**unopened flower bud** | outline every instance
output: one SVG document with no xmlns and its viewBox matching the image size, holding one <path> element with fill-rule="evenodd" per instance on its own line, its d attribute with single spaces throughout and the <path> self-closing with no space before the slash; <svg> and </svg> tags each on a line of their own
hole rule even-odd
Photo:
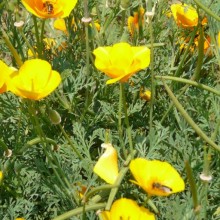
<svg viewBox="0 0 220 220">
<path fill-rule="evenodd" d="M 51 110 L 50 108 L 48 115 L 49 113 L 49 117 L 53 125 L 54 123 L 55 125 L 60 124 L 61 120 L 60 114 L 55 110 Z"/>
<path fill-rule="evenodd" d="M 3 173 L 4 172 L 0 171 L 0 183 L 2 181 L 3 177 Z"/>
<path fill-rule="evenodd" d="M 121 0 L 121 5 L 120 5 L 122 9 L 126 10 L 130 5 L 131 5 L 130 0 Z"/>
</svg>

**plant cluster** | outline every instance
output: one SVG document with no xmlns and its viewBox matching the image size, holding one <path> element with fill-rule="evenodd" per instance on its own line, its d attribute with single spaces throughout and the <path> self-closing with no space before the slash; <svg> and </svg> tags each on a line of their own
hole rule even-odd
<svg viewBox="0 0 220 220">
<path fill-rule="evenodd" d="M 75 0 L 1 0 L 0 7 L 0 118 L 2 126 L 0 133 L 0 220 L 61 220 L 65 219 L 134 220 L 165 220 L 220 219 L 220 156 L 220 16 L 220 2 L 216 0 L 209 1 L 201 0 L 176 1 L 108 0 L 79 1 Z"/>
</svg>

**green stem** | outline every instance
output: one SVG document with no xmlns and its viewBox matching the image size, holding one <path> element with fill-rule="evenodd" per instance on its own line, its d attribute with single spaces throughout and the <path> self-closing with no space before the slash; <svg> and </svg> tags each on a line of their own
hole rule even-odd
<svg viewBox="0 0 220 220">
<path fill-rule="evenodd" d="M 71 110 L 70 104 L 67 99 L 64 95 L 65 94 L 61 94 L 61 96 L 57 90 L 55 90 L 55 94 L 56 96 L 59 100 L 59 101 L 64 108 L 69 111 L 70 110 Z"/>
<path fill-rule="evenodd" d="M 3 149 L 4 151 L 8 151 L 8 147 L 0 138 L 0 145 Z"/>
<path fill-rule="evenodd" d="M 151 45 L 150 50 L 150 62 L 151 80 L 151 92 L 150 109 L 149 127 L 149 131 L 150 135 L 152 133 L 153 125 L 153 113 L 155 97 L 155 86 L 154 69 L 154 39 L 153 32 L 152 17 L 149 17 L 149 21 L 150 37 L 150 41 Z M 152 11 L 152 3 L 153 2 L 149 1 L 149 6 L 147 6 L 151 8 Z"/>
<path fill-rule="evenodd" d="M 125 158 L 127 158 L 127 152 L 125 148 L 125 144 L 123 143 L 123 139 L 122 124 L 122 110 L 123 94 L 123 84 L 121 83 L 119 83 L 120 87 L 119 103 L 118 119 L 118 128 L 119 136 L 120 146 L 122 147 L 123 153 Z"/>
<path fill-rule="evenodd" d="M 203 170 L 202 174 L 207 177 L 210 177 L 210 165 L 212 153 L 212 148 L 209 148 L 207 153 L 207 146 L 204 146 L 204 163 Z M 207 213 L 208 201 L 208 197 L 209 181 L 207 180 L 208 181 L 203 180 L 203 191 L 202 189 L 203 195 L 203 203 L 202 201 L 204 212 L 203 210 L 204 215 L 203 218 L 206 219 L 207 219 Z M 214 131 L 211 136 L 211 138 L 214 142 L 215 140 L 220 127 L 220 117 L 217 122 L 217 124 Z"/>
<path fill-rule="evenodd" d="M 33 54 L 35 59 L 37 56 L 37 54 L 36 54 L 34 49 L 29 42 L 23 32 L 21 28 L 19 28 L 19 32 L 24 40 L 28 47 L 31 51 Z"/>
<path fill-rule="evenodd" d="M 97 187 L 93 189 L 89 192 L 84 195 L 84 202 L 87 202 L 91 196 L 92 196 L 98 192 L 99 191 L 108 190 L 116 187 L 120 187 L 119 186 L 114 184 L 115 185 L 104 185 Z"/>
<path fill-rule="evenodd" d="M 123 10 L 122 13 L 121 21 L 120 34 L 119 36 L 123 36 L 123 33 L 125 24 L 125 20 L 126 10 Z"/>
<path fill-rule="evenodd" d="M 188 161 L 185 161 L 185 165 L 187 176 L 189 183 L 192 195 L 193 202 L 194 206 L 194 210 L 197 216 L 198 215 L 199 217 L 200 209 L 200 205 L 198 199 L 196 184 L 194 179 L 192 170 L 190 165 Z"/>
<path fill-rule="evenodd" d="M 80 160 L 81 160 L 85 159 L 83 157 L 76 148 L 67 134 L 63 128 L 59 123 L 58 126 L 60 129 L 62 133 L 69 143 L 75 153 L 76 153 Z"/>
<path fill-rule="evenodd" d="M 86 42 L 86 67 L 87 75 L 88 77 L 90 72 L 89 65 L 89 58 L 90 54 L 89 39 L 89 34 L 88 30 L 89 32 L 88 28 L 89 22 L 84 22 L 85 26 Z M 89 19 L 90 17 L 89 18 L 88 4 L 88 0 L 84 0 L 84 17 L 85 19 Z"/>
<path fill-rule="evenodd" d="M 191 78 L 191 79 L 196 81 L 199 80 L 202 67 L 204 55 L 204 35 L 203 28 L 200 24 L 199 30 L 199 34 L 198 51 L 198 58 L 196 68 L 194 73 L 192 77 Z"/>
<path fill-rule="evenodd" d="M 198 27 L 195 27 L 194 31 L 191 33 L 191 37 L 186 49 L 185 50 L 181 60 L 176 71 L 174 75 L 177 76 L 177 77 L 181 75 L 181 73 L 182 67 L 189 52 L 191 46 L 193 42 L 198 29 Z"/>
<path fill-rule="evenodd" d="M 73 216 L 79 215 L 80 214 L 84 212 L 82 211 L 89 211 L 96 210 L 104 208 L 106 204 L 104 203 L 97 203 L 99 204 L 94 204 L 85 206 L 85 209 L 84 207 L 80 207 L 73 210 L 67 212 L 61 215 L 56 217 L 53 219 L 51 220 L 63 220 L 68 219 Z"/>
<path fill-rule="evenodd" d="M 21 67 L 23 63 L 17 51 L 11 43 L 11 42 L 8 37 L 8 36 L 5 31 L 1 28 L 1 33 L 2 31 L 3 38 L 5 42 L 12 54 L 19 68 L 20 67 Z"/>
<path fill-rule="evenodd" d="M 122 92 L 122 99 L 125 115 L 125 122 L 127 127 L 127 131 L 129 143 L 130 151 L 130 155 L 133 151 L 133 146 L 132 137 L 131 128 L 129 123 L 128 112 L 126 100 L 124 89 L 124 84 L 122 83 L 121 82 L 122 86 L 121 84 L 122 90 L 121 88 Z"/>
<path fill-rule="evenodd" d="M 42 20 L 41 32 L 40 37 L 41 49 L 44 49 L 42 48 L 43 44 L 44 32 L 45 23 L 45 20 Z"/>
<path fill-rule="evenodd" d="M 213 13 L 211 10 L 201 3 L 201 1 L 197 0 L 192 0 L 201 8 L 208 14 L 214 18 L 218 21 L 220 22 L 220 17 Z"/>
<path fill-rule="evenodd" d="M 173 102 L 175 106 L 179 111 L 183 117 L 187 122 L 195 131 L 203 140 L 215 149 L 219 151 L 220 151 L 220 146 L 219 146 L 212 141 L 198 126 L 188 114 L 180 103 L 174 95 L 173 93 L 165 82 L 164 80 L 163 83 L 168 94 Z"/>
<path fill-rule="evenodd" d="M 33 139 L 32 140 L 27 142 L 20 150 L 19 148 L 18 154 L 20 154 L 27 150 L 28 148 L 32 147 L 32 146 L 42 142 L 41 138 L 39 137 Z M 49 138 L 46 138 L 46 143 L 49 143 L 53 145 L 57 145 L 56 141 L 53 140 Z"/>
<path fill-rule="evenodd" d="M 116 180 L 114 185 L 116 186 L 120 186 L 121 182 L 123 179 L 129 168 L 128 167 L 129 164 L 131 160 L 134 156 L 136 152 L 137 151 L 132 151 L 130 155 L 128 155 L 127 159 L 124 164 L 124 166 L 119 173 L 118 178 L 117 176 L 117 180 Z M 112 189 L 109 196 L 108 201 L 106 205 L 105 210 L 110 210 L 112 204 L 118 191 L 119 187 L 116 187 Z"/>
<path fill-rule="evenodd" d="M 39 32 L 37 23 L 37 19 L 34 15 L 32 16 L 34 24 L 35 34 L 37 46 L 38 55 L 40 58 L 42 54 L 42 50 L 41 45 Z"/>
<path fill-rule="evenodd" d="M 219 96 L 220 96 L 220 91 L 205 85 L 194 81 L 178 77 L 168 76 L 155 76 L 156 79 L 162 79 L 176 81 L 178 82 L 187 84 L 195 86 L 201 89 L 203 89 L 213 93 Z"/>
<path fill-rule="evenodd" d="M 164 43 L 155 43 L 151 44 L 147 44 L 144 46 L 149 47 L 151 48 L 153 45 L 154 49 L 156 47 L 161 47 L 167 45 Z"/>
<path fill-rule="evenodd" d="M 35 103 L 29 100 L 27 100 L 28 108 L 29 113 L 33 122 L 33 124 L 36 130 L 36 132 L 39 136 L 41 141 L 44 152 L 49 163 L 58 180 L 61 184 L 63 187 L 64 191 L 68 197 L 69 196 L 70 196 L 69 190 L 65 187 L 67 186 L 70 190 L 72 188 L 71 185 L 67 179 L 61 168 L 59 163 L 56 158 L 51 151 L 50 147 L 47 148 L 48 145 L 47 140 L 39 123 L 38 118 L 37 116 L 36 118 L 36 110 L 34 105 Z M 76 203 L 78 203 L 78 200 L 74 192 L 72 195 Z M 48 149 L 50 152 L 50 154 L 48 153 Z M 52 155 L 52 159 L 50 155 L 51 154 Z M 55 162 L 55 165 L 52 163 Z M 71 199 L 72 202 L 72 196 L 70 199 Z M 58 172 L 59 170 L 59 174 Z"/>
</svg>

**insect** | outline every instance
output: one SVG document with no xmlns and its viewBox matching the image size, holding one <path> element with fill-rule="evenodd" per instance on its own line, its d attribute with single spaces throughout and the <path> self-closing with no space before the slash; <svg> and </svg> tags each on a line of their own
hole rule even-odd
<svg viewBox="0 0 220 220">
<path fill-rule="evenodd" d="M 152 189 L 158 189 L 164 192 L 165 193 L 171 193 L 172 191 L 172 189 L 166 186 L 162 185 L 159 183 L 153 183 L 152 187 L 154 188 Z"/>
<path fill-rule="evenodd" d="M 48 14 L 53 14 L 54 12 L 53 4 L 52 4 L 48 1 L 46 1 L 43 5 L 44 9 L 45 7 Z"/>
</svg>

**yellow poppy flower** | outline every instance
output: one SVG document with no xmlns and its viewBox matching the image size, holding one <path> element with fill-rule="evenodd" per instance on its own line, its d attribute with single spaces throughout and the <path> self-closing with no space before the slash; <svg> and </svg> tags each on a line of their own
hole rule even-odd
<svg viewBox="0 0 220 220">
<path fill-rule="evenodd" d="M 148 90 L 144 90 L 142 87 L 140 90 L 140 95 L 139 93 L 140 97 L 141 98 L 145 100 L 148 101 L 152 100 L 151 99 L 151 91 L 147 89 Z"/>
<path fill-rule="evenodd" d="M 59 84 L 61 80 L 60 74 L 57 72 L 51 69 L 51 65 L 46 61 L 39 59 L 33 59 L 27 61 L 21 66 L 19 70 L 14 72 L 10 75 L 9 85 L 9 90 L 15 94 L 21 97 L 30 99 L 35 100 L 39 100 L 49 95 Z"/>
<path fill-rule="evenodd" d="M 129 166 L 130 170 L 136 180 L 132 182 L 138 185 L 146 191 L 149 195 L 166 196 L 167 196 L 174 193 L 182 191 L 185 189 L 185 185 L 183 180 L 180 176 L 178 172 L 168 163 L 155 160 L 150 161 L 143 158 L 139 158 L 132 160 Z"/>
<path fill-rule="evenodd" d="M 58 30 L 62 31 L 66 34 L 68 34 L 68 33 L 65 21 L 63 18 L 59 18 L 55 20 L 53 24 L 54 28 Z M 76 25 L 74 17 L 72 20 L 71 26 L 75 32 L 77 30 L 77 26 Z"/>
<path fill-rule="evenodd" d="M 210 36 L 206 36 L 204 40 L 204 54 L 206 54 L 206 53 L 210 47 L 211 43 L 211 39 Z M 199 36 L 195 38 L 194 41 L 195 46 L 198 47 L 199 41 L 200 36 L 199 38 Z M 211 51 L 207 54 L 210 55 L 211 55 Z"/>
<path fill-rule="evenodd" d="M 195 8 L 186 4 L 176 3 L 178 4 L 172 4 L 171 7 L 172 14 L 178 26 L 180 26 L 184 28 L 187 28 L 197 26 L 198 22 L 198 14 Z"/>
<path fill-rule="evenodd" d="M 0 171 L 0 183 L 2 181 L 3 177 L 3 173 L 4 172 Z"/>
<path fill-rule="evenodd" d="M 134 12 L 134 16 L 129 16 L 128 19 L 128 27 L 129 31 L 131 34 L 132 35 L 136 32 L 140 31 L 139 30 L 139 25 L 143 25 L 144 23 L 144 13 L 145 11 L 143 7 L 139 8 L 138 12 Z"/>
<path fill-rule="evenodd" d="M 93 171 L 100 177 L 108 183 L 110 184 L 114 184 L 118 176 L 118 161 L 117 152 L 113 146 L 109 143 L 107 144 L 102 144 L 101 146 L 106 149 L 105 150 L 104 154 L 101 156 L 94 167 Z"/>
<path fill-rule="evenodd" d="M 9 79 L 9 75 L 13 73 L 16 69 L 12 67 L 7 66 L 4 62 L 0 60 L 0 68 L 1 72 L 0 83 L 0 93 L 3 93 L 9 90 L 8 89 L 7 83 Z"/>
<path fill-rule="evenodd" d="M 60 19 L 56 19 L 53 24 L 54 28 L 56 29 L 64 32 L 67 33 L 67 29 L 65 21 L 63 18 L 58 18 Z"/>
<path fill-rule="evenodd" d="M 25 220 L 25 218 L 17 218 L 14 220 Z"/>
<path fill-rule="evenodd" d="M 101 28 L 101 26 L 98 21 L 97 19 L 95 22 L 94 20 L 94 25 L 97 31 L 99 32 Z M 90 22 L 90 26 L 93 27 L 93 26 Z"/>
<path fill-rule="evenodd" d="M 100 213 L 101 218 L 104 220 L 148 220 L 155 220 L 155 217 L 153 213 L 152 213 L 147 209 L 143 207 L 138 206 L 138 204 L 134 201 L 130 199 L 122 198 L 117 200 L 116 200 L 113 204 L 110 211 L 104 211 Z"/>
<path fill-rule="evenodd" d="M 22 0 L 22 2 L 26 9 L 31 13 L 38 17 L 43 18 L 55 18 L 59 17 L 63 18 L 68 16 L 75 6 L 77 2 L 77 0 Z"/>
<path fill-rule="evenodd" d="M 95 63 L 96 68 L 105 73 L 105 74 L 113 79 L 107 81 L 106 84 L 110 84 L 114 83 L 118 81 L 124 82 L 126 81 L 133 75 L 137 72 L 142 69 L 144 69 L 149 66 L 150 62 L 150 49 L 145 46 L 135 46 L 133 47 L 127 43 L 118 43 L 111 46 L 103 47 L 99 47 L 93 51 L 94 55 L 96 56 Z"/>
</svg>

